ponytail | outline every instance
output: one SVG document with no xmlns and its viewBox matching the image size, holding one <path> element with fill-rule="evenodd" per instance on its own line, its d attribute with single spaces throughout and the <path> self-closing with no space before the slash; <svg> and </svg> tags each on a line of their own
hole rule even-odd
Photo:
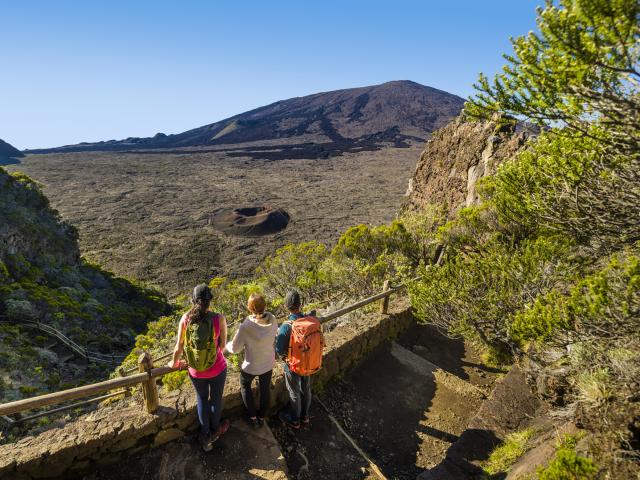
<svg viewBox="0 0 640 480">
<path fill-rule="evenodd" d="M 192 301 L 192 305 L 190 309 L 187 314 L 188 320 L 191 322 L 199 322 L 205 319 L 208 310 L 210 305 L 211 300 L 196 299 L 198 300 Z"/>
</svg>

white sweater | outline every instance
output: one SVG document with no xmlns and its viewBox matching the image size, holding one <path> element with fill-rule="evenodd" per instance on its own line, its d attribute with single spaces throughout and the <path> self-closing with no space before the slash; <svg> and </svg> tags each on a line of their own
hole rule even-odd
<svg viewBox="0 0 640 480">
<path fill-rule="evenodd" d="M 275 363 L 275 351 L 274 344 L 278 329 L 277 320 L 272 314 L 267 312 L 265 317 L 262 321 L 271 321 L 265 325 L 257 323 L 257 318 L 253 315 L 248 316 L 240 325 L 233 338 L 226 346 L 227 351 L 234 354 L 240 353 L 244 349 L 245 351 L 244 360 L 241 367 L 246 373 L 253 375 L 260 375 L 267 372 L 273 368 Z"/>
</svg>

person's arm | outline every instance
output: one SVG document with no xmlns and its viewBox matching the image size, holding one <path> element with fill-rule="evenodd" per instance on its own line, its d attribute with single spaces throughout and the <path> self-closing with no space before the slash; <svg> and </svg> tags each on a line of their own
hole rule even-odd
<svg viewBox="0 0 640 480">
<path fill-rule="evenodd" d="M 175 345 L 172 359 L 168 363 L 169 368 L 181 368 L 182 366 L 180 360 L 184 347 L 184 315 L 179 322 L 176 344 Z"/>
<path fill-rule="evenodd" d="M 284 357 L 288 355 L 289 343 L 291 331 L 291 327 L 290 323 L 286 322 L 279 327 L 277 336 L 276 337 L 276 347 L 275 345 L 276 352 L 280 357 Z"/>
<path fill-rule="evenodd" d="M 232 354 L 237 354 L 241 352 L 245 346 L 244 329 L 241 323 L 232 339 L 233 340 L 225 344 L 225 350 Z"/>
</svg>

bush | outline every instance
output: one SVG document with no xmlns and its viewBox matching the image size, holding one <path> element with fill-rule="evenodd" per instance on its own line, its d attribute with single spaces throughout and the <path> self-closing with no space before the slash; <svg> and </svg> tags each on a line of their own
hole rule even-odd
<svg viewBox="0 0 640 480">
<path fill-rule="evenodd" d="M 527 441 L 536 433 L 534 429 L 530 428 L 520 431 L 514 432 L 506 436 L 504 441 L 492 451 L 489 457 L 482 465 L 484 471 L 491 476 L 502 472 L 508 472 L 511 467 L 527 450 Z"/>
<path fill-rule="evenodd" d="M 328 255 L 326 246 L 314 241 L 295 244 L 289 244 L 277 249 L 275 253 L 265 258 L 256 271 L 265 287 L 273 296 L 283 298 L 291 287 L 312 295 L 326 280 L 321 274 L 320 267 Z"/>
<path fill-rule="evenodd" d="M 568 275 L 566 259 L 571 243 L 560 237 L 542 237 L 531 240 L 526 240 L 517 248 L 493 240 L 482 246 L 481 250 L 466 252 L 455 252 L 441 268 L 422 269 L 422 279 L 410 286 L 410 293 L 417 317 L 424 322 L 432 323 L 449 332 L 481 340 L 483 345 L 499 352 L 518 346 L 512 337 L 510 327 L 514 316 L 535 297 L 546 293 Z"/>
<path fill-rule="evenodd" d="M 22 300 L 6 299 L 5 304 L 6 312 L 8 317 L 16 321 L 25 320 L 38 320 L 39 314 L 35 306 L 29 300 Z"/>
<path fill-rule="evenodd" d="M 538 469 L 537 474 L 538 480 L 587 480 L 594 479 L 599 470 L 592 460 L 578 455 L 575 451 L 577 440 L 575 436 L 566 435 L 562 441 L 557 446 L 557 450 L 554 458 L 547 467 Z"/>
<path fill-rule="evenodd" d="M 0 260 L 0 284 L 4 283 L 8 281 L 10 277 L 10 273 L 5 263 Z"/>
<path fill-rule="evenodd" d="M 512 337 L 522 345 L 528 340 L 551 341 L 557 330 L 577 330 L 582 339 L 623 336 L 632 336 L 637 332 L 640 325 L 638 317 L 640 310 L 640 256 L 628 251 L 613 256 L 605 267 L 587 276 L 570 289 L 567 295 L 555 290 L 537 298 L 533 305 L 516 314 L 511 329 Z"/>
<path fill-rule="evenodd" d="M 162 383 L 164 387 L 167 391 L 171 391 L 179 389 L 187 380 L 188 376 L 188 372 L 185 370 L 172 372 L 167 374 L 162 377 Z"/>
<path fill-rule="evenodd" d="M 579 242 L 607 250 L 616 249 L 640 241 L 640 211 L 637 207 L 640 202 L 640 154 L 632 156 L 621 155 L 593 138 L 598 134 L 591 132 L 592 137 L 567 137 L 551 131 L 542 134 L 529 148 L 501 166 L 486 189 L 503 221 L 523 226 L 530 230 L 550 230 L 564 233 Z"/>
<path fill-rule="evenodd" d="M 225 315 L 226 320 L 229 327 L 244 318 L 248 313 L 246 306 L 248 298 L 252 293 L 262 293 L 264 288 L 259 282 L 251 282 L 243 283 L 223 277 L 217 277 L 208 282 L 213 294 L 212 308 Z M 268 297 L 267 301 L 272 300 Z"/>
</svg>

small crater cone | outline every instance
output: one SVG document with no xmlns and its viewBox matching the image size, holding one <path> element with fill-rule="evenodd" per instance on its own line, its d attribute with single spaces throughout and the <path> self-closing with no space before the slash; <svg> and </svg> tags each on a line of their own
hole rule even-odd
<svg viewBox="0 0 640 480">
<path fill-rule="evenodd" d="M 210 224 L 217 230 L 229 235 L 249 237 L 271 235 L 280 232 L 286 228 L 290 220 L 289 214 L 283 208 L 275 208 L 268 206 L 258 206 L 254 207 L 243 207 L 232 209 L 222 209 L 212 214 Z"/>
</svg>

